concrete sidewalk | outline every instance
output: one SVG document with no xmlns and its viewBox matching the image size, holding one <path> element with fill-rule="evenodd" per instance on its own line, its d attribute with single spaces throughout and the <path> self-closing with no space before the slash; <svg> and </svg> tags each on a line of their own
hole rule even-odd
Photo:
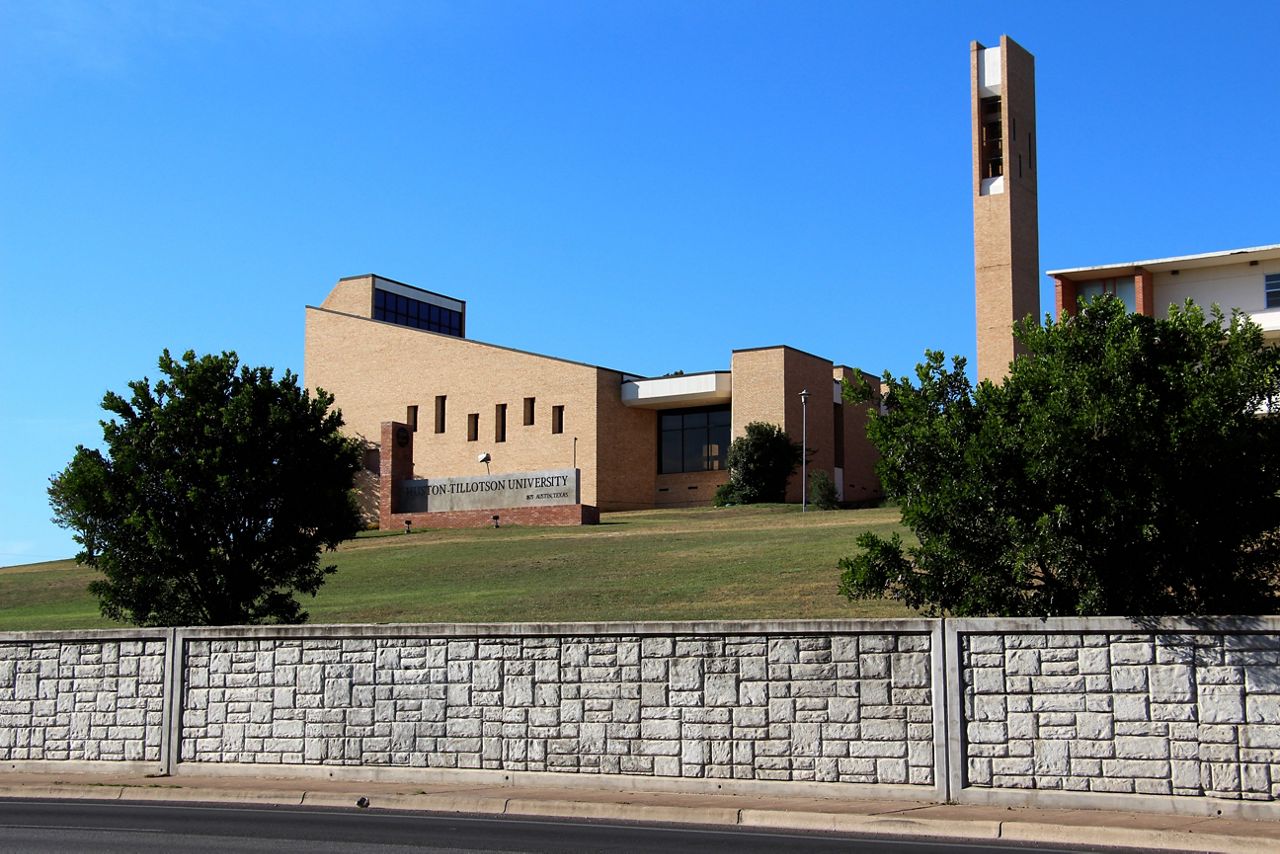
<svg viewBox="0 0 1280 854">
<path fill-rule="evenodd" d="M 75 798 L 104 800 L 209 802 L 353 807 L 364 797 L 372 808 L 517 816 L 532 816 L 845 832 L 865 835 L 1019 841 L 1181 851 L 1271 854 L 1280 850 L 1280 823 L 1231 818 L 1158 815 L 1147 813 L 1036 809 L 937 804 L 924 802 L 643 792 L 572 788 L 491 786 L 471 784 L 405 783 L 187 775 L 154 778 L 141 775 L 17 773 L 0 773 L 0 798 Z"/>
</svg>

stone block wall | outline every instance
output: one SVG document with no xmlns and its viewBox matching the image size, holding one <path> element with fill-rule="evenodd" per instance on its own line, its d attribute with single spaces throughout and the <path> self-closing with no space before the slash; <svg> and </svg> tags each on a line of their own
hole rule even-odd
<svg viewBox="0 0 1280 854">
<path fill-rule="evenodd" d="M 929 787 L 936 783 L 934 701 L 929 624 L 918 620 L 917 630 L 788 634 L 737 632 L 711 634 L 631 628 L 567 634 L 527 634 L 515 625 L 494 636 L 288 636 L 287 629 L 235 639 L 194 639 L 187 641 L 180 750 L 181 762 L 385 766 L 567 772 L 692 778 L 894 784 Z"/>
<path fill-rule="evenodd" d="M 57 761 L 160 761 L 164 735 L 165 640 L 161 638 L 99 638 L 90 633 L 66 633 L 75 637 L 0 641 L 0 762 Z"/>
<path fill-rule="evenodd" d="M 1263 801 L 1280 801 L 1280 633 L 1273 631 L 1196 631 L 1193 626 L 1136 631 L 1132 623 L 1084 631 L 958 631 L 962 696 L 965 786 L 983 789 L 1139 794 Z"/>
<path fill-rule="evenodd" d="M 244 627 L 15 634 L 0 634 L 0 769 L 145 763 L 164 773 L 279 769 L 280 773 L 445 774 L 459 771 L 619 776 L 626 784 L 701 790 L 848 792 L 841 785 L 875 786 L 862 794 L 980 803 L 1117 808 L 1280 818 L 1280 617 L 1138 623 L 1125 619 L 808 621 L 689 623 Z"/>
</svg>

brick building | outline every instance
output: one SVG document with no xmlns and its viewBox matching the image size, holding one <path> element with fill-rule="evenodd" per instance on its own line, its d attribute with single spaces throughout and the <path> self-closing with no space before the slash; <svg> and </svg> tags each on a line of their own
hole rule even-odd
<svg viewBox="0 0 1280 854">
<path fill-rule="evenodd" d="M 1104 265 L 1054 270 L 1047 273 L 1055 282 L 1055 316 L 1076 311 L 1079 299 L 1108 294 L 1121 298 L 1130 310 L 1151 316 L 1166 317 L 1170 305 L 1182 303 L 1189 299 L 1204 307 L 1217 304 L 1228 310 L 1238 307 L 1262 328 L 1266 341 L 1280 344 L 1280 244 Z"/>
<path fill-rule="evenodd" d="M 785 346 L 732 351 L 729 370 L 653 378 L 466 339 L 466 303 L 372 274 L 341 279 L 319 307 L 307 306 L 304 373 L 307 385 L 333 393 L 350 433 L 366 441 L 369 450 L 362 490 L 366 512 L 384 526 L 470 524 L 489 518 L 483 502 L 459 513 L 417 513 L 396 491 L 395 483 L 576 470 L 579 491 L 571 507 L 501 515 L 513 522 L 578 524 L 601 511 L 710 504 L 717 486 L 729 479 L 725 464 L 729 442 L 755 420 L 778 424 L 797 442 L 807 435 L 808 469 L 828 472 L 844 502 L 875 500 L 882 494 L 873 470 L 875 454 L 865 435 L 866 406 L 848 406 L 840 399 L 841 380 L 856 373 L 844 365 Z M 789 484 L 788 500 L 801 501 L 801 478 L 797 472 Z"/>
</svg>

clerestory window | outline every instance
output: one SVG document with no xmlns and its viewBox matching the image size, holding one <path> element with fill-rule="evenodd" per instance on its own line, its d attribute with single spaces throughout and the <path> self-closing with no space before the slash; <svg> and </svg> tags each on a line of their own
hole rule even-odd
<svg viewBox="0 0 1280 854">
<path fill-rule="evenodd" d="M 462 336 L 462 313 L 452 309 L 415 299 L 375 287 L 373 318 L 378 320 L 458 337 Z"/>
</svg>

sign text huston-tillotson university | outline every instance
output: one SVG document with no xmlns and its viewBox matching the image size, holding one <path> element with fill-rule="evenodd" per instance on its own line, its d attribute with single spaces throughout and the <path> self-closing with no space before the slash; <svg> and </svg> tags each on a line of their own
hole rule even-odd
<svg viewBox="0 0 1280 854">
<path fill-rule="evenodd" d="M 578 469 L 559 469 L 472 477 L 437 478 L 405 480 L 398 483 L 399 501 L 395 512 L 410 513 L 566 505 L 580 504 L 580 477 Z"/>
</svg>

